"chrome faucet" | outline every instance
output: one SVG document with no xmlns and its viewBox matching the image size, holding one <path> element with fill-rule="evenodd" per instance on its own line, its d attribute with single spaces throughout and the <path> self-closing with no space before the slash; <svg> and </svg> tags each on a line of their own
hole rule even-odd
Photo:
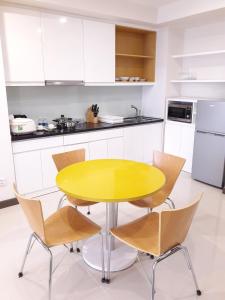
<svg viewBox="0 0 225 300">
<path fill-rule="evenodd" d="M 139 117 L 140 115 L 140 111 L 136 106 L 132 105 L 131 104 L 131 108 L 134 109 L 135 109 L 136 113 L 135 117 Z"/>
</svg>

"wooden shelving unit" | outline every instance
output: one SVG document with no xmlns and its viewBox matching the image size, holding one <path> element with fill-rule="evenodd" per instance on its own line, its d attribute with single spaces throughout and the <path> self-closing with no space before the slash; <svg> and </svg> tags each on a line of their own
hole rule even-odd
<svg viewBox="0 0 225 300">
<path fill-rule="evenodd" d="M 156 41 L 156 32 L 137 29 L 121 26 L 116 26 L 116 77 L 138 77 L 145 78 L 147 82 L 155 82 L 155 63 Z"/>
</svg>

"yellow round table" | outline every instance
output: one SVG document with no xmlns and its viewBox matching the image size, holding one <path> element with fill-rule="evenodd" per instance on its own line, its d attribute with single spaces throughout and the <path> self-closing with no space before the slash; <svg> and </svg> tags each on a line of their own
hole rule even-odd
<svg viewBox="0 0 225 300">
<path fill-rule="evenodd" d="M 106 226 L 108 232 L 110 228 L 117 226 L 117 206 L 118 202 L 124 202 L 138 200 L 150 195 L 162 188 L 165 182 L 165 175 L 157 168 L 147 164 L 128 160 L 110 159 L 101 159 L 97 160 L 92 160 L 74 164 L 66 168 L 59 172 L 56 178 L 58 188 L 67 194 L 79 199 L 97 202 L 106 202 Z M 112 238 L 111 267 L 112 271 L 116 271 L 124 269 L 128 267 L 136 261 L 137 252 L 128 246 L 120 244 L 120 242 L 115 242 Z M 87 241 L 83 248 L 83 256 L 85 261 L 94 268 L 99 270 L 101 269 L 100 254 L 100 250 L 98 236 Z"/>
</svg>

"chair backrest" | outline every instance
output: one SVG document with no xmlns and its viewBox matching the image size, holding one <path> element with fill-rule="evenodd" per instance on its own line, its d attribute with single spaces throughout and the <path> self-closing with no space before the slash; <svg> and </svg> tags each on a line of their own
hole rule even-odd
<svg viewBox="0 0 225 300">
<path fill-rule="evenodd" d="M 160 212 L 159 221 L 159 244 L 160 254 L 165 252 L 177 245 L 182 243 L 186 237 L 192 222 L 192 220 L 198 206 L 200 200 L 201 200 L 203 193 L 199 194 L 195 200 L 190 204 L 184 208 L 172 210 L 168 210 Z"/>
<path fill-rule="evenodd" d="M 75 150 L 52 155 L 52 157 L 56 166 L 57 170 L 59 171 L 68 166 L 75 163 L 81 162 L 85 160 L 85 149 L 78 149 L 80 150 Z"/>
<path fill-rule="evenodd" d="M 17 199 L 22 208 L 25 215 L 27 219 L 29 224 L 33 231 L 34 232 L 44 241 L 45 241 L 45 231 L 43 213 L 41 203 L 39 200 L 35 200 L 27 198 L 24 197 L 17 192 L 15 186 L 14 187 L 14 191 Z"/>
<path fill-rule="evenodd" d="M 183 158 L 172 155 L 157 151 L 154 151 L 153 158 L 153 165 L 160 169 L 165 174 L 166 178 L 166 182 L 164 186 L 160 191 L 162 194 L 162 192 L 169 196 L 172 190 L 181 171 L 184 165 L 186 160 Z"/>
</svg>

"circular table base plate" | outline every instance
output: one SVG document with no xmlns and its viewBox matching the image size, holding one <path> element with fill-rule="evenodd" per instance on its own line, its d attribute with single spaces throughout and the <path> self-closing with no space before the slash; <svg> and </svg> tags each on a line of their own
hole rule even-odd
<svg viewBox="0 0 225 300">
<path fill-rule="evenodd" d="M 137 251 L 134 249 L 116 240 L 115 243 L 115 249 L 111 251 L 110 269 L 112 272 L 119 271 L 126 269 L 135 263 L 135 262 L 137 258 Z M 93 268 L 100 271 L 102 270 L 101 255 L 101 238 L 100 236 L 96 236 L 86 241 L 82 249 L 83 258 L 86 263 Z M 107 267 L 107 250 L 104 250 L 105 256 L 105 270 Z"/>
</svg>

